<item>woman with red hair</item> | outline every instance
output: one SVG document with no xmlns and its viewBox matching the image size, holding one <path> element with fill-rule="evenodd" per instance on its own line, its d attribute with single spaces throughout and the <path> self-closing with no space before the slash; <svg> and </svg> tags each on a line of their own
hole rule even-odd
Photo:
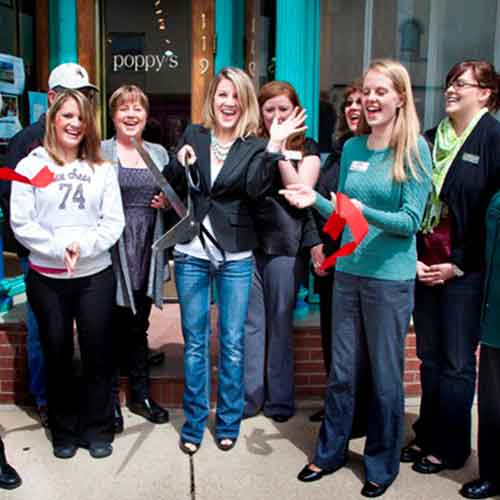
<svg viewBox="0 0 500 500">
<path fill-rule="evenodd" d="M 246 417 L 255 416 L 262 408 L 265 415 L 277 422 L 284 422 L 294 415 L 294 397 L 292 332 L 293 310 L 298 289 L 305 272 L 309 247 L 320 243 L 310 211 L 302 211 L 290 206 L 277 192 L 287 184 L 304 183 L 313 188 L 319 176 L 320 162 L 318 145 L 303 132 L 288 138 L 279 146 L 286 159 L 279 161 L 279 173 L 276 177 L 272 188 L 255 209 L 255 223 L 259 238 L 259 249 L 254 251 L 255 269 L 245 333 L 245 406 L 244 413 Z M 259 135 L 268 139 L 271 126 L 274 122 L 281 123 L 292 115 L 305 119 L 305 111 L 301 108 L 297 92 L 288 82 L 272 81 L 262 86 L 258 98 L 261 114 Z"/>
</svg>

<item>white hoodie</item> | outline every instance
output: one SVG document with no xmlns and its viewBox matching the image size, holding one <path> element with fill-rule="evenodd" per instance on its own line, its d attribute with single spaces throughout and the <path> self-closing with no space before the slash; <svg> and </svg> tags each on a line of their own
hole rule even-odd
<svg viewBox="0 0 500 500">
<path fill-rule="evenodd" d="M 33 265 L 53 269 L 64 269 L 64 255 L 66 247 L 75 240 L 80 246 L 80 257 L 77 263 L 73 277 L 81 277 L 94 274 L 111 265 L 110 249 L 119 238 L 124 227 L 124 217 L 120 191 L 115 172 L 109 163 L 97 165 L 92 169 L 87 162 L 80 160 L 61 166 L 54 162 L 43 147 L 38 147 L 18 163 L 15 171 L 31 179 L 46 165 L 55 175 L 55 182 L 44 188 L 37 188 L 27 184 L 13 182 L 10 203 L 11 226 L 17 240 L 30 251 L 29 260 Z M 41 273 L 54 278 L 69 278 L 68 273 Z"/>
</svg>

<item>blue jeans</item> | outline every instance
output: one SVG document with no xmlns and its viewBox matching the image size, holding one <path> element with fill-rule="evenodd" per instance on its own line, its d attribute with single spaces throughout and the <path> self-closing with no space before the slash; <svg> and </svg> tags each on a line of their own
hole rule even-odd
<svg viewBox="0 0 500 500">
<path fill-rule="evenodd" d="M 34 396 L 37 406 L 46 405 L 46 397 L 45 363 L 40 341 L 37 322 L 30 304 L 27 301 L 26 305 L 27 309 L 26 323 L 27 329 L 27 352 L 29 375 L 29 387 L 30 393 Z M 22 256 L 19 260 L 20 266 L 26 278 L 28 270 L 28 259 Z"/>
<path fill-rule="evenodd" d="M 218 379 L 218 388 L 215 435 L 217 439 L 230 438 L 237 439 L 243 413 L 244 397 L 243 369 L 244 363 L 244 325 L 247 314 L 253 271 L 252 258 L 235 261 L 228 261 L 216 271 L 207 260 L 192 257 L 175 251 L 175 277 L 181 312 L 181 319 L 184 342 L 184 358 L 185 384 L 183 404 L 186 421 L 182 429 L 181 438 L 184 442 L 201 443 L 209 412 L 210 398 L 210 363 L 209 348 L 210 326 L 210 283 L 215 278 L 219 312 L 219 333 L 220 349 Z"/>
</svg>

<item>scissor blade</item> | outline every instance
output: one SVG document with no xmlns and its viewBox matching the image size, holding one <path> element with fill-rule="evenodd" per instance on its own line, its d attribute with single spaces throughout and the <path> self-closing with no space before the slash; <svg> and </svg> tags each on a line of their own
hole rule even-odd
<svg viewBox="0 0 500 500">
<path fill-rule="evenodd" d="M 165 234 L 154 242 L 152 246 L 153 252 L 157 252 L 173 246 L 177 244 L 192 240 L 199 232 L 199 226 L 195 221 L 188 217 L 180 220 L 180 221 Z"/>
<path fill-rule="evenodd" d="M 170 203 L 172 207 L 179 217 L 183 218 L 187 210 L 185 206 L 171 186 L 165 178 L 147 151 L 133 137 L 131 142 L 153 175 L 160 188 Z"/>
</svg>

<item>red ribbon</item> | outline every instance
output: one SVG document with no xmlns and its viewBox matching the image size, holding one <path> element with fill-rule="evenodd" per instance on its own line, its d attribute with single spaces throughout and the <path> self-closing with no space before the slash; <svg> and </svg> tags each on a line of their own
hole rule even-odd
<svg viewBox="0 0 500 500">
<path fill-rule="evenodd" d="M 342 232 L 346 224 L 349 228 L 354 239 L 344 245 L 331 255 L 324 259 L 321 269 L 326 270 L 335 265 L 337 258 L 352 254 L 368 232 L 368 224 L 365 218 L 361 212 L 344 193 L 338 192 L 336 196 L 336 211 L 330 216 L 322 230 L 333 239 L 338 239 Z"/>
<path fill-rule="evenodd" d="M 28 184 L 38 188 L 43 188 L 51 184 L 54 179 L 54 175 L 47 166 L 45 166 L 31 179 L 16 172 L 10 168 L 6 167 L 0 167 L 0 180 L 11 181 L 15 181 Z"/>
</svg>

